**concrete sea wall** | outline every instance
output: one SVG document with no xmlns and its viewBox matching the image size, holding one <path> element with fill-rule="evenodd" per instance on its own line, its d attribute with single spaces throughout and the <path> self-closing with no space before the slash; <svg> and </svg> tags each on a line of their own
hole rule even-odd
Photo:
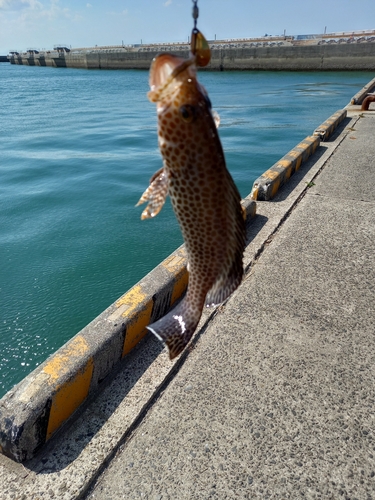
<svg viewBox="0 0 375 500">
<path fill-rule="evenodd" d="M 211 61 L 207 67 L 208 70 L 297 70 L 301 71 L 326 70 L 375 70 L 375 40 L 364 43 L 311 44 L 285 43 L 281 45 L 247 44 L 221 44 L 213 45 Z M 167 50 L 184 58 L 188 58 L 189 52 L 187 44 L 180 45 L 143 48 L 128 48 L 124 47 L 108 48 L 78 49 L 19 54 L 11 55 L 9 59 L 11 63 L 29 65 L 94 69 L 148 69 L 153 58 L 159 53 Z"/>
<path fill-rule="evenodd" d="M 231 70 L 350 70 L 368 70 L 375 69 L 375 43 L 357 44 L 299 46 L 263 47 L 240 49 L 222 49 L 218 51 L 212 51 L 212 57 L 210 69 Z"/>
</svg>

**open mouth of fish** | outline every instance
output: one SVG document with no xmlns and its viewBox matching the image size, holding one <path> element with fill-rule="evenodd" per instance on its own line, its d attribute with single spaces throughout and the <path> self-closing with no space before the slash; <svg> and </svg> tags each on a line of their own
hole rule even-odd
<svg viewBox="0 0 375 500">
<path fill-rule="evenodd" d="M 172 84 L 178 85 L 177 76 L 188 68 L 193 66 L 195 63 L 195 57 L 185 60 L 177 56 L 170 54 L 160 54 L 154 58 L 151 66 L 149 79 L 150 91 L 148 94 L 149 99 L 153 102 L 155 102 L 160 99 L 161 94 Z M 195 70 L 191 67 L 192 76 L 195 76 Z"/>
</svg>

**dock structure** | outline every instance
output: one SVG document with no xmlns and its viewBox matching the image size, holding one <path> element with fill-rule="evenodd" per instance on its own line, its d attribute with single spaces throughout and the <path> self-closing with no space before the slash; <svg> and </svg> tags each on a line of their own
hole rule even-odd
<svg viewBox="0 0 375 500">
<path fill-rule="evenodd" d="M 212 54 L 211 60 L 206 69 L 223 71 L 228 70 L 375 70 L 375 30 L 368 31 L 317 35 L 281 36 L 267 36 L 260 38 L 253 38 L 209 41 Z M 185 58 L 189 55 L 190 45 L 185 43 L 137 44 L 82 48 L 72 48 L 62 45 L 55 46 L 53 50 L 36 51 L 35 49 L 23 52 L 11 51 L 8 57 L 11 64 L 94 69 L 148 69 L 153 58 L 161 52 L 170 52 Z"/>
<path fill-rule="evenodd" d="M 309 137 L 288 154 L 296 162 L 286 179 L 283 169 L 274 170 L 281 180 L 269 199 L 258 199 L 256 182 L 251 195 L 243 201 L 248 216 L 247 241 L 244 258 L 246 277 L 238 289 L 222 306 L 204 314 L 190 348 L 172 363 L 160 342 L 151 335 L 144 335 L 144 328 L 150 316 L 160 314 L 186 289 L 186 262 L 182 248 L 161 264 L 155 284 L 150 274 L 0 400 L 0 497 L 5 500 L 14 498 L 63 499 L 154 498 L 277 498 L 370 498 L 374 491 L 373 416 L 375 329 L 375 273 L 373 245 L 375 234 L 374 156 L 375 102 L 363 111 L 360 103 L 375 90 L 375 79 L 353 97 L 352 102 L 315 129 Z M 155 310 L 158 294 L 163 298 Z M 159 281 L 159 290 L 151 288 Z"/>
</svg>

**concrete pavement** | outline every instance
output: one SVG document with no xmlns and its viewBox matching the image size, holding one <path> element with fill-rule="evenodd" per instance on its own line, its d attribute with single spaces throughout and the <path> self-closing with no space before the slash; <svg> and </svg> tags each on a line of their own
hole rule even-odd
<svg viewBox="0 0 375 500">
<path fill-rule="evenodd" d="M 375 498 L 374 421 L 375 369 L 375 266 L 375 192 L 375 117 L 367 115 L 358 121 L 303 198 L 275 234 L 238 291 L 209 324 L 189 357 L 167 389 L 103 475 L 89 499 L 126 498 L 178 499 L 229 498 Z"/>
<path fill-rule="evenodd" d="M 374 255 L 375 223 L 375 199 L 373 185 L 375 170 L 375 111 L 361 113 L 358 106 L 348 107 L 349 116 L 329 142 L 323 143 L 311 159 L 292 177 L 271 202 L 258 202 L 257 216 L 249 228 L 245 262 L 248 272 L 243 283 L 226 304 L 205 314 L 191 348 L 172 364 L 157 341 L 149 336 L 137 347 L 124 368 L 69 428 L 52 440 L 39 456 L 22 466 L 0 456 L 0 497 L 5 499 L 139 499 L 312 498 L 375 499 L 374 419 L 375 275 Z"/>
<path fill-rule="evenodd" d="M 373 185 L 375 170 L 374 114 L 358 120 L 306 193 L 274 235 L 238 291 L 208 324 L 188 358 L 170 384 L 99 480 L 89 499 L 142 498 L 158 499 L 291 498 L 375 498 L 374 392 L 375 388 L 375 266 L 375 199 Z"/>
</svg>

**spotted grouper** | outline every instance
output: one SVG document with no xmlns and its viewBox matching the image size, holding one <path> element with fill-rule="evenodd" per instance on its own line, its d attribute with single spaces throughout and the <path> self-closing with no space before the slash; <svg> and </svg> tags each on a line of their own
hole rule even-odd
<svg viewBox="0 0 375 500">
<path fill-rule="evenodd" d="M 167 345 L 171 360 L 181 353 L 191 338 L 199 322 L 204 305 L 210 306 L 222 303 L 240 284 L 243 274 L 242 260 L 245 243 L 245 223 L 240 202 L 240 195 L 226 166 L 225 160 L 209 98 L 205 90 L 197 81 L 195 56 L 185 60 L 170 54 L 161 54 L 154 59 L 150 71 L 150 86 L 149 99 L 157 105 L 159 147 L 163 158 L 163 166 L 151 179 L 150 184 L 138 204 L 149 202 L 142 214 L 142 219 L 153 217 L 160 212 L 168 193 L 183 235 L 188 261 L 189 282 L 185 297 L 171 312 L 147 327 L 152 332 Z"/>
</svg>

